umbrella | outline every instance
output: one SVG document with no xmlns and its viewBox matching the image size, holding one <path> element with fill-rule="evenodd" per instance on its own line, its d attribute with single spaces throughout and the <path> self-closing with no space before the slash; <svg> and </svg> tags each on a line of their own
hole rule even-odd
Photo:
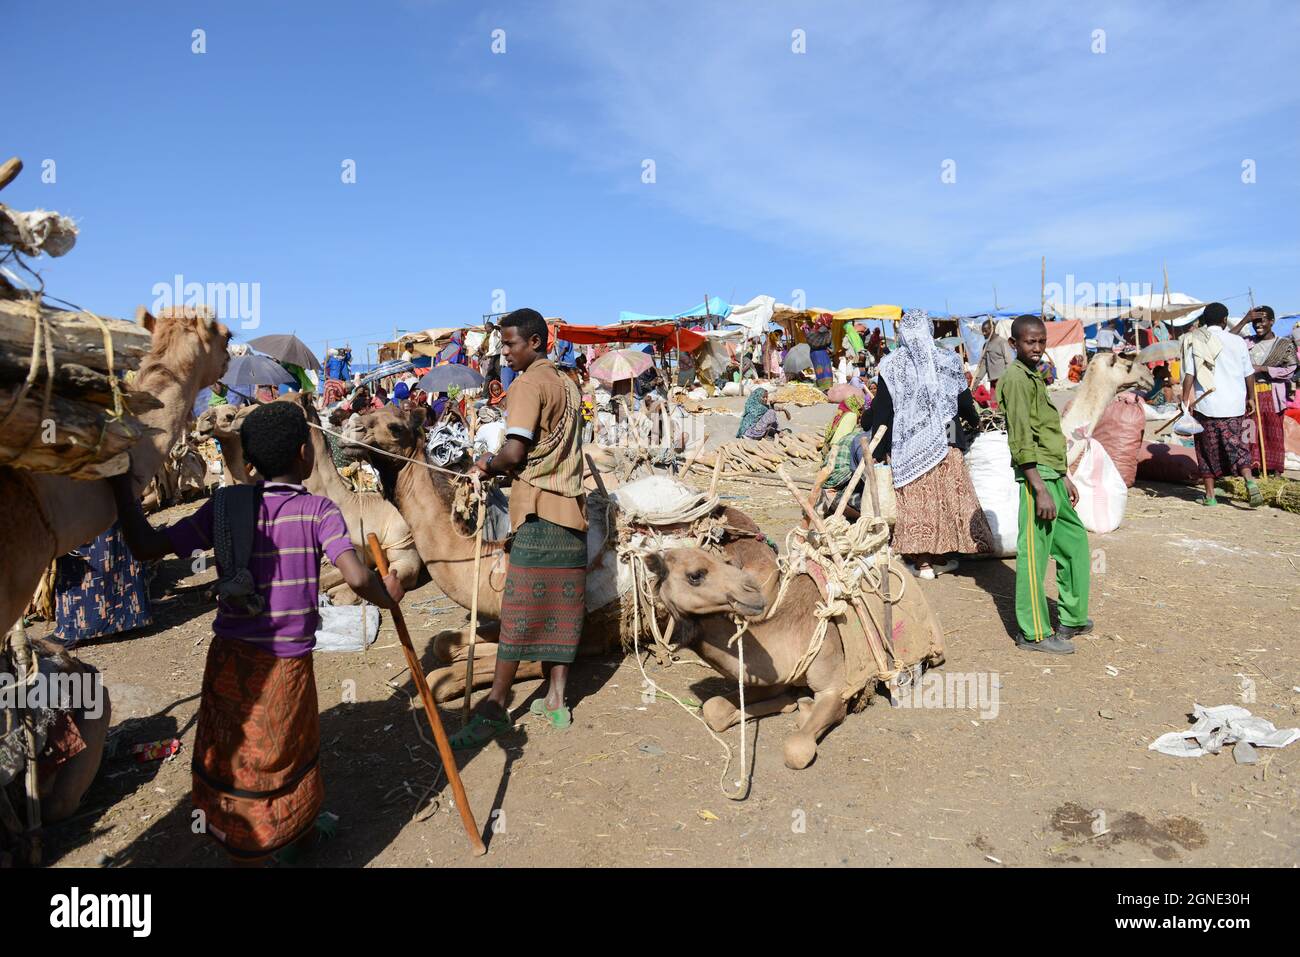
<svg viewBox="0 0 1300 957">
<path fill-rule="evenodd" d="M 635 378 L 652 366 L 653 360 L 649 354 L 634 349 L 620 349 L 606 353 L 589 366 L 589 375 L 607 383 Z"/>
<path fill-rule="evenodd" d="M 1137 361 L 1141 363 L 1148 363 L 1173 360 L 1179 358 L 1181 353 L 1181 344 L 1179 340 L 1172 339 L 1163 341 L 1157 341 L 1143 348 L 1138 354 Z"/>
<path fill-rule="evenodd" d="M 297 379 L 274 360 L 265 356 L 251 354 L 231 358 L 226 374 L 219 381 L 232 388 L 263 385 L 297 384 Z"/>
<path fill-rule="evenodd" d="M 249 341 L 250 347 L 274 358 L 305 368 L 315 369 L 318 373 L 323 371 L 319 361 L 306 344 L 292 334 L 273 334 L 259 337 Z"/>
<path fill-rule="evenodd" d="M 482 387 L 484 380 L 482 375 L 467 366 L 456 364 L 445 364 L 433 368 L 418 381 L 417 387 L 431 394 L 447 392 L 454 386 L 463 389 L 473 389 Z"/>
<path fill-rule="evenodd" d="M 810 353 L 810 348 L 807 343 L 799 343 L 792 347 L 783 362 L 783 371 L 788 375 L 796 375 L 813 366 Z"/>
</svg>

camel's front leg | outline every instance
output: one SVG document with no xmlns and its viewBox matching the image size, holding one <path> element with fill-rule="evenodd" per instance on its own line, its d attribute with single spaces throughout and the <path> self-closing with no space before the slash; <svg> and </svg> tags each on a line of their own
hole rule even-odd
<svg viewBox="0 0 1300 957">
<path fill-rule="evenodd" d="M 754 719 L 774 714 L 792 712 L 796 707 L 796 696 L 787 685 L 773 685 L 775 686 L 747 688 L 745 713 L 747 718 Z M 702 708 L 702 715 L 710 728 L 716 732 L 724 731 L 740 721 L 739 694 L 735 693 L 724 696 L 716 696 L 705 701 Z"/>
<path fill-rule="evenodd" d="M 837 686 L 831 689 L 816 692 L 811 707 L 802 709 L 800 727 L 786 739 L 784 746 L 784 762 L 790 769 L 801 769 L 807 767 L 816 756 L 818 740 L 830 729 L 842 721 L 847 713 L 847 707 Z"/>
</svg>

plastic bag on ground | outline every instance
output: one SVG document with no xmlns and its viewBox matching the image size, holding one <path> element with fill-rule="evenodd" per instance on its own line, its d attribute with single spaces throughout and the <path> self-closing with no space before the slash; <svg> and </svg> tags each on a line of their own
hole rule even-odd
<svg viewBox="0 0 1300 957">
<path fill-rule="evenodd" d="M 349 652 L 362 651 L 376 640 L 379 628 L 380 616 L 379 607 L 367 604 L 339 606 L 322 603 L 318 608 L 320 623 L 316 636 L 315 652 Z"/>
<path fill-rule="evenodd" d="M 1249 710 L 1235 705 L 1225 705 L 1207 708 L 1194 703 L 1193 716 L 1197 721 L 1187 731 L 1166 733 L 1151 743 L 1147 748 L 1170 756 L 1183 757 L 1198 757 L 1208 754 L 1217 754 L 1223 746 L 1243 742 L 1259 747 L 1283 748 L 1300 739 L 1300 728 L 1278 729 L 1269 721 L 1252 715 Z"/>
<path fill-rule="evenodd" d="M 1094 438 L 1089 438 L 1085 449 L 1071 477 L 1078 490 L 1079 498 L 1075 508 L 1084 526 L 1091 533 L 1102 534 L 1115 530 L 1122 523 L 1126 506 L 1128 489 L 1102 444 Z"/>
</svg>

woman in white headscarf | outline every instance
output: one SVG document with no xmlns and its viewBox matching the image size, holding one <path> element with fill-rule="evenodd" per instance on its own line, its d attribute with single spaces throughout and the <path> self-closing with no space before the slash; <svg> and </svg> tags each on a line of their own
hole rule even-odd
<svg viewBox="0 0 1300 957">
<path fill-rule="evenodd" d="M 883 424 L 888 430 L 876 450 L 876 458 L 890 461 L 896 493 L 898 516 L 894 531 L 894 548 L 912 561 L 919 578 L 935 578 L 936 571 L 931 562 L 948 553 L 988 553 L 993 551 L 993 536 L 964 463 L 963 454 L 969 443 L 963 423 L 973 432 L 978 428 L 979 414 L 972 399 L 960 356 L 935 344 L 931 321 L 924 310 L 908 310 L 900 321 L 898 346 L 880 362 L 878 391 L 872 406 L 871 434 Z M 945 564 L 938 572 L 956 569 L 956 561 Z"/>
</svg>

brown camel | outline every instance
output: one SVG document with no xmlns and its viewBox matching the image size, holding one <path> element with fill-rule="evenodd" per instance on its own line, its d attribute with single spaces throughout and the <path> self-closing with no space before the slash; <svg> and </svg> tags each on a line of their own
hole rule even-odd
<svg viewBox="0 0 1300 957">
<path fill-rule="evenodd" d="M 397 508 L 378 494 L 354 492 L 343 480 L 336 468 L 328 445 L 318 428 L 309 428 L 313 451 L 313 470 L 303 483 L 311 493 L 331 499 L 343 513 L 350 537 L 359 556 L 368 567 L 375 567 L 366 545 L 366 537 L 370 532 L 376 535 L 392 569 L 406 589 L 414 589 L 418 584 L 421 561 L 409 526 Z M 198 429 L 201 434 L 215 438 L 220 442 L 226 473 L 234 483 L 249 484 L 254 481 L 244 458 L 239 428 L 256 405 L 246 405 L 241 407 L 221 406 L 207 409 L 200 417 Z M 358 600 L 335 567 L 329 565 L 321 570 L 319 586 L 336 606 L 356 604 Z M 319 425 L 319 418 L 309 398 L 301 393 L 289 393 L 275 400 L 295 403 L 303 410 L 309 424 Z"/>
<path fill-rule="evenodd" d="M 797 728 L 784 742 L 784 762 L 790 769 L 803 769 L 815 759 L 818 739 L 845 718 L 850 702 L 845 700 L 845 657 L 840 631 L 832 619 L 820 649 L 802 676 L 789 685 L 786 681 L 809 646 L 817 619 L 815 608 L 822 599 L 815 582 L 806 574 L 797 575 L 770 620 L 759 620 L 778 594 L 780 574 L 770 547 L 750 538 L 727 543 L 724 556 L 697 549 L 673 549 L 645 554 L 646 567 L 657 579 L 657 595 L 677 623 L 674 639 L 691 645 L 714 670 L 735 681 L 740 671 L 737 647 L 729 644 L 738 627 L 733 615 L 749 619 L 750 625 L 744 636 L 746 716 L 752 718 L 799 709 Z M 942 664 L 944 639 L 920 589 L 911 585 L 893 606 L 892 648 L 904 663 Z M 714 697 L 704 702 L 702 715 L 713 730 L 722 731 L 740 720 L 738 694 Z M 883 621 L 883 602 L 871 593 L 866 603 L 877 623 Z M 808 688 L 813 698 L 798 697 L 797 688 Z M 860 694 L 870 697 L 875 691 L 870 686 Z"/>
<path fill-rule="evenodd" d="M 0 474 L 0 541 L 23 544 L 22 548 L 11 548 L 0 568 L 0 630 L 8 631 L 20 616 L 53 558 L 94 539 L 116 520 L 116 507 L 107 481 L 81 481 L 5 467 Z M 151 351 L 138 369 L 132 389 L 147 391 L 161 400 L 162 406 L 139 417 L 153 432 L 140 440 L 131 451 L 132 481 L 137 494 L 149 483 L 183 431 L 198 392 L 224 374 L 228 361 L 229 330 L 219 322 L 178 312 L 156 319 L 141 308 L 136 316 L 154 336 Z M 43 806 L 47 821 L 71 815 L 98 771 L 110 721 L 111 707 L 105 688 L 102 714 L 94 718 L 74 713 L 74 719 L 87 747 L 44 784 L 49 803 Z M 64 655 L 58 670 L 95 670 Z M 45 658 L 51 650 L 34 642 Z"/>
<path fill-rule="evenodd" d="M 12 549 L 0 565 L 0 631 L 6 631 L 20 616 L 52 559 L 92 540 L 116 521 L 116 507 L 107 481 L 80 481 L 61 476 L 0 467 L 0 541 L 23 544 L 22 548 Z M 155 431 L 143 437 L 131 450 L 132 479 L 137 495 L 148 485 L 184 430 L 198 392 L 224 374 L 228 361 L 229 330 L 219 322 L 184 314 L 169 315 L 156 319 L 141 308 L 137 317 L 153 334 L 151 351 L 142 362 L 131 389 L 150 393 L 162 402 L 162 407 L 140 415 L 141 422 Z"/>
</svg>

